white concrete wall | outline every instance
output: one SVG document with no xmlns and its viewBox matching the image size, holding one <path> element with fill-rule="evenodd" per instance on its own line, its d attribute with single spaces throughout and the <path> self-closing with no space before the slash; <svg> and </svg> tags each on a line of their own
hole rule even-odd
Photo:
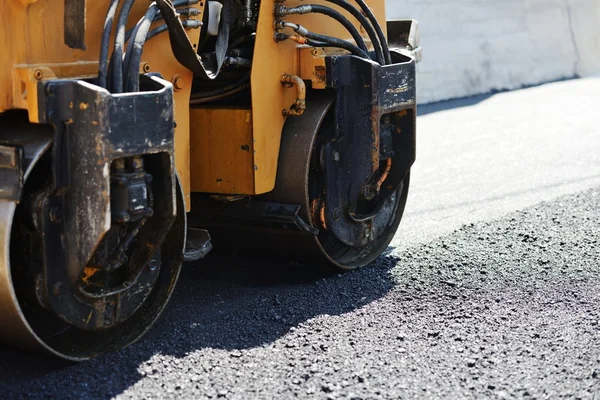
<svg viewBox="0 0 600 400">
<path fill-rule="evenodd" d="M 387 0 L 388 18 L 411 18 L 419 21 L 423 60 L 418 66 L 418 103 L 426 103 L 488 92 L 492 90 L 515 89 L 520 87 L 578 75 L 587 76 L 600 73 L 600 0 Z"/>
</svg>

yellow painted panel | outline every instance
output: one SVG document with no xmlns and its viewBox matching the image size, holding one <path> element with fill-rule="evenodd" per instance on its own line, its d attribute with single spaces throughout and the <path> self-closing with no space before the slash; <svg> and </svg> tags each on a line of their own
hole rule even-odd
<svg viewBox="0 0 600 400">
<path fill-rule="evenodd" d="M 285 121 L 281 111 L 291 105 L 295 99 L 295 88 L 283 88 L 279 81 L 282 74 L 299 75 L 303 73 L 296 44 L 289 41 L 277 43 L 273 40 L 273 14 L 274 0 L 263 0 L 261 4 L 251 78 L 252 94 L 253 130 L 255 152 L 255 179 L 254 194 L 261 194 L 271 191 L 274 187 L 278 162 L 282 128 Z M 337 22 L 326 16 L 315 14 L 284 17 L 286 21 L 297 23 L 317 33 L 352 40 L 348 32 Z M 385 33 L 385 0 L 366 1 L 378 19 Z M 315 0 L 310 3 L 326 5 L 337 9 L 358 25 L 357 21 L 343 10 L 323 0 Z M 301 1 L 285 1 L 286 8 L 305 4 Z M 363 30 L 363 36 L 368 37 Z M 309 101 L 306 108 L 310 107 Z"/>
<path fill-rule="evenodd" d="M 64 0 L 39 0 L 35 1 L 7 0 L 0 0 L 0 112 L 15 108 L 28 109 L 31 122 L 37 122 L 37 102 L 31 96 L 33 85 L 22 82 L 22 69 L 30 65 L 44 65 L 83 62 L 97 62 L 103 25 L 106 13 L 110 0 L 87 0 L 85 50 L 74 50 L 64 44 L 63 23 Z M 175 107 L 174 116 L 177 123 L 175 134 L 176 167 L 185 193 L 186 205 L 189 211 L 190 176 L 189 171 L 189 103 L 192 78 L 192 73 L 178 63 L 172 54 L 168 33 L 163 33 L 145 44 L 142 61 L 150 64 L 151 72 L 160 72 L 164 79 L 171 81 L 178 76 L 181 87 L 174 93 Z M 146 1 L 136 1 L 132 9 L 127 29 L 133 27 L 146 11 L 150 3 Z M 200 29 L 189 29 L 187 34 L 193 44 L 198 45 Z M 74 67 L 74 74 L 62 76 L 82 78 Z M 152 27 L 160 26 L 165 21 L 158 21 Z M 202 20 L 202 12 L 200 15 L 192 18 Z M 119 12 L 113 24 L 114 31 Z M 200 3 L 192 7 L 200 8 Z M 113 41 L 111 37 L 111 52 Z"/>
<path fill-rule="evenodd" d="M 253 149 L 252 134 L 252 114 L 250 110 L 238 109 L 218 109 L 202 108 L 204 109 L 190 109 L 192 131 L 191 142 L 192 191 L 225 194 L 253 193 L 254 185 Z M 202 129 L 193 129 L 197 127 L 202 127 Z"/>
</svg>

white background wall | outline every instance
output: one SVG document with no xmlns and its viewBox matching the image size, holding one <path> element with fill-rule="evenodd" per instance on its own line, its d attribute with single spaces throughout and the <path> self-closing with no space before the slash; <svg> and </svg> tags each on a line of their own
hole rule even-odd
<svg viewBox="0 0 600 400">
<path fill-rule="evenodd" d="M 418 66 L 418 103 L 426 103 L 488 92 L 492 90 L 515 89 L 520 87 L 578 75 L 587 76 L 600 73 L 600 0 L 387 0 L 387 14 L 390 19 L 416 19 L 419 23 L 423 60 Z"/>
</svg>

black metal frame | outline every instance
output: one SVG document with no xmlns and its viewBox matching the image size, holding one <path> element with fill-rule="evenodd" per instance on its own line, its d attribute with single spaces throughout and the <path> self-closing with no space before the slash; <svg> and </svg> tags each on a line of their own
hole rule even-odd
<svg viewBox="0 0 600 400">
<path fill-rule="evenodd" d="M 72 80 L 56 80 L 40 83 L 38 92 L 40 116 L 40 122 L 50 124 L 54 127 L 53 163 L 53 191 L 42 204 L 42 214 L 44 282 L 41 289 L 45 303 L 67 322 L 82 329 L 93 330 L 112 326 L 126 319 L 135 312 L 149 295 L 159 274 L 160 247 L 176 217 L 176 192 L 177 186 L 174 162 L 174 148 L 173 91 L 171 83 L 156 77 L 141 76 L 141 92 L 114 95 L 90 81 Z M 119 288 L 108 293 L 89 293 L 83 290 L 80 284 L 83 271 L 111 224 L 110 170 L 113 160 L 143 155 L 149 173 L 153 176 L 152 188 L 156 195 L 154 199 L 154 214 L 139 233 L 136 258 L 140 268 L 129 272 L 129 279 Z"/>
<path fill-rule="evenodd" d="M 322 151 L 323 168 L 325 172 L 325 186 L 328 190 L 324 193 L 325 213 L 328 231 L 334 233 L 339 240 L 350 246 L 362 246 L 369 242 L 367 225 L 371 223 L 383 205 L 385 199 L 392 195 L 409 172 L 416 157 L 416 77 L 414 60 L 397 52 L 392 52 L 393 64 L 384 66 L 355 56 L 336 56 L 327 58 L 327 86 L 336 90 L 334 133 L 330 133 Z M 382 163 L 388 159 L 392 160 L 391 169 L 380 191 L 373 193 L 373 186 L 382 174 Z M 365 213 L 359 204 L 360 198 L 367 202 L 372 196 L 378 199 L 376 208 Z"/>
</svg>

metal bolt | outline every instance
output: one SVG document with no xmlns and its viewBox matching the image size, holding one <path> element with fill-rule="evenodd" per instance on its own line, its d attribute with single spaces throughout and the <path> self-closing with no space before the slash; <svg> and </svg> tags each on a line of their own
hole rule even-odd
<svg viewBox="0 0 600 400">
<path fill-rule="evenodd" d="M 177 75 L 174 75 L 171 82 L 172 82 L 175 91 L 183 90 L 185 81 L 184 80 L 181 76 Z"/>
<path fill-rule="evenodd" d="M 62 219 L 62 213 L 60 208 L 58 207 L 52 207 L 49 213 L 49 217 L 51 222 L 56 223 L 60 222 Z"/>
<path fill-rule="evenodd" d="M 333 218 L 337 220 L 340 218 L 341 214 L 341 212 L 339 208 L 335 208 L 333 212 Z"/>
<path fill-rule="evenodd" d="M 43 77 L 43 71 L 39 69 L 36 69 L 34 72 L 34 78 L 37 80 L 41 80 Z"/>
<path fill-rule="evenodd" d="M 338 151 L 334 151 L 333 154 L 333 160 L 337 162 L 341 160 L 340 159 L 341 157 L 339 152 Z"/>
<path fill-rule="evenodd" d="M 150 64 L 146 62 L 146 63 L 143 64 L 143 70 L 146 74 L 147 73 L 149 72 L 151 68 L 150 69 Z"/>
<path fill-rule="evenodd" d="M 157 265 L 156 260 L 152 259 L 154 260 L 151 260 L 148 266 L 149 270 L 151 271 L 155 271 L 157 267 Z"/>
</svg>

